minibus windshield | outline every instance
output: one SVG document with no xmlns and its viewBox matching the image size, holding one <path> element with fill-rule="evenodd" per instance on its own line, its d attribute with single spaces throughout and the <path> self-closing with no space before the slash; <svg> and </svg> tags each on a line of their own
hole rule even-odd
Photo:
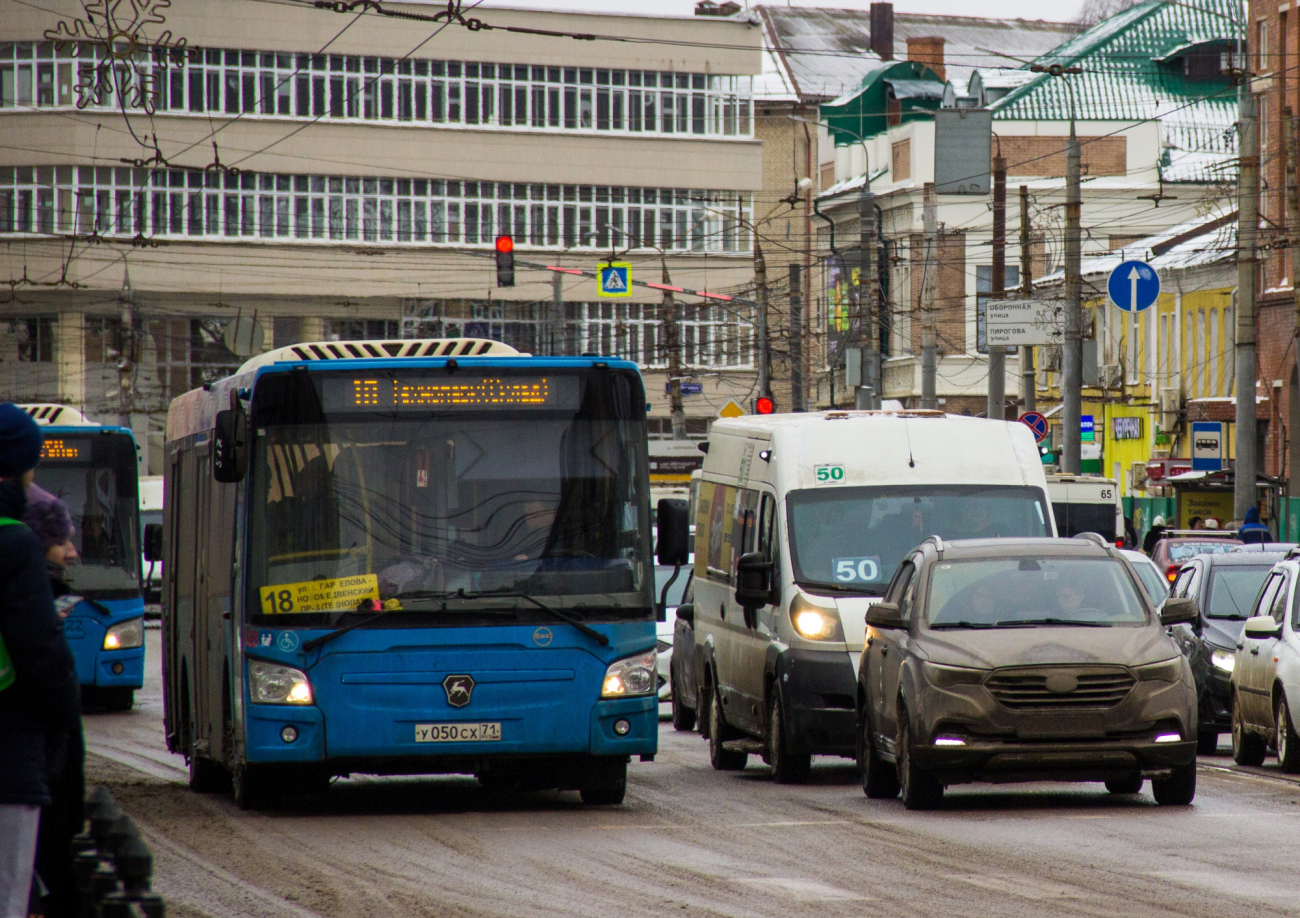
<svg viewBox="0 0 1300 918">
<path fill-rule="evenodd" d="M 1052 535 L 1042 490 L 1025 486 L 930 485 L 926 486 L 849 487 L 795 490 L 788 497 L 789 544 L 797 582 L 811 586 L 828 586 L 874 595 L 881 594 L 908 551 L 933 534 L 947 540 L 1000 537 L 1044 537 Z"/>
<path fill-rule="evenodd" d="M 66 435 L 56 432 L 48 434 L 35 475 L 35 484 L 61 499 L 68 507 L 74 527 L 72 540 L 79 558 L 66 566 L 64 577 L 74 593 L 93 599 L 129 599 L 140 595 L 138 525 L 137 462 L 134 441 L 124 433 L 93 433 Z"/>
<path fill-rule="evenodd" d="M 502 600 L 492 593 L 523 593 L 591 620 L 652 619 L 653 562 L 649 548 L 649 510 L 641 385 L 631 373 L 576 371 L 524 377 L 498 372 L 490 379 L 461 368 L 452 391 L 446 370 L 403 370 L 399 377 L 293 373 L 260 381 L 252 412 L 248 609 L 253 620 L 282 626 L 333 624 L 345 613 L 370 614 L 369 599 L 398 614 L 384 617 L 385 625 L 420 616 L 438 623 L 502 623 Z M 554 617 L 522 600 L 513 606 L 519 620 L 554 622 Z"/>
</svg>

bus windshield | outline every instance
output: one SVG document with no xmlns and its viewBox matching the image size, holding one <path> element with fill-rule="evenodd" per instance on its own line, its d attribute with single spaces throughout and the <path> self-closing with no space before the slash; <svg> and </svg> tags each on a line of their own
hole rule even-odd
<svg viewBox="0 0 1300 918">
<path fill-rule="evenodd" d="M 653 618 L 648 486 L 642 388 L 636 375 L 600 369 L 516 373 L 463 368 L 452 377 L 442 369 L 403 370 L 388 374 L 277 374 L 260 381 L 253 401 L 248 606 L 251 620 L 279 626 L 332 624 L 370 599 L 379 600 L 398 623 L 420 617 L 434 623 L 485 623 L 555 621 L 555 617 L 517 596 L 529 596 L 594 621 Z"/>
<path fill-rule="evenodd" d="M 1024 486 L 925 486 L 854 487 L 792 491 L 788 499 L 789 542 L 796 580 L 802 584 L 833 587 L 874 595 L 881 594 L 908 551 L 933 534 L 947 540 L 1000 537 L 1045 537 L 1051 534 L 1042 490 Z"/>
<path fill-rule="evenodd" d="M 129 599 L 140 595 L 138 526 L 137 461 L 133 438 L 123 433 L 94 433 L 68 435 L 55 432 L 47 434 L 40 462 L 36 470 L 35 483 L 61 499 L 68 506 L 74 527 L 72 539 L 80 558 L 66 567 L 65 578 L 74 593 L 93 599 Z"/>
</svg>

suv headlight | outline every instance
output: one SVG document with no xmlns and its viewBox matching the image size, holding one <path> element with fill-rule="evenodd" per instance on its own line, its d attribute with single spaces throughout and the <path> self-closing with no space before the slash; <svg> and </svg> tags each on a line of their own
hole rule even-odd
<svg viewBox="0 0 1300 918">
<path fill-rule="evenodd" d="M 814 604 L 801 595 L 797 595 L 791 602 L 789 612 L 791 622 L 797 634 L 806 639 L 817 641 L 845 641 L 838 611 L 833 608 L 828 609 Z"/>
<path fill-rule="evenodd" d="M 1175 682 L 1180 680 L 1184 663 L 1184 658 L 1180 656 L 1160 662 L 1136 668 L 1136 674 L 1141 681 L 1152 681 Z"/>
<path fill-rule="evenodd" d="M 1212 664 L 1215 668 L 1229 673 L 1233 672 L 1235 664 L 1235 653 L 1228 650 L 1216 649 L 1211 651 L 1210 658 Z"/>
<path fill-rule="evenodd" d="M 307 677 L 302 671 L 290 667 L 258 661 L 249 661 L 249 680 L 251 701 L 255 703 L 274 704 L 308 705 L 313 703 L 313 692 Z"/>
<path fill-rule="evenodd" d="M 931 686 L 939 688 L 945 688 L 961 684 L 978 684 L 982 682 L 987 672 L 980 669 L 937 664 L 930 662 L 923 662 L 921 668 L 926 679 Z"/>
<path fill-rule="evenodd" d="M 608 666 L 602 685 L 601 698 L 615 698 L 652 694 L 657 689 L 657 656 L 654 650 L 616 661 Z"/>
<path fill-rule="evenodd" d="M 120 650 L 140 647 L 143 643 L 143 617 L 136 617 L 110 626 L 106 631 L 102 646 L 103 650 Z"/>
</svg>

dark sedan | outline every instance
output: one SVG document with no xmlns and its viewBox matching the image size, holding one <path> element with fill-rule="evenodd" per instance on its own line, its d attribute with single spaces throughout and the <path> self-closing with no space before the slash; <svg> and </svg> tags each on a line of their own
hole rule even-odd
<svg viewBox="0 0 1300 918">
<path fill-rule="evenodd" d="M 1231 731 L 1231 705 L 1230 682 L 1243 626 L 1261 585 L 1276 561 L 1284 560 L 1285 552 L 1241 551 L 1196 555 L 1182 565 L 1170 595 L 1194 600 L 1197 608 L 1197 620 L 1173 627 L 1171 633 L 1189 660 L 1197 687 L 1199 711 L 1198 750 L 1199 754 L 1213 754 L 1217 748 L 1219 734 Z"/>
<path fill-rule="evenodd" d="M 858 672 L 858 756 L 866 795 L 877 799 L 901 794 L 908 809 L 937 806 L 946 785 L 976 781 L 1098 781 L 1115 794 L 1137 794 L 1148 777 L 1157 803 L 1186 805 L 1195 795 L 1197 717 L 1195 687 L 1188 662 L 1164 627 L 1194 618 L 1191 601 L 1170 597 L 1158 613 L 1128 561 L 1094 534 L 1068 539 L 926 540 L 900 566 L 882 600 L 867 611 L 868 633 Z"/>
</svg>

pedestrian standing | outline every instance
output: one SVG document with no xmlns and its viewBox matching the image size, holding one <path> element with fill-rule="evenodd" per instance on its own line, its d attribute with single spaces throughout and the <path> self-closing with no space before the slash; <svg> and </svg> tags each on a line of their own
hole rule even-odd
<svg viewBox="0 0 1300 918">
<path fill-rule="evenodd" d="M 48 892 L 43 902 L 45 918 L 77 918 L 81 913 L 80 894 L 74 870 L 71 846 L 73 836 L 80 832 L 84 821 L 84 739 L 79 724 L 67 737 L 63 768 L 51 775 L 50 792 L 52 803 L 41 810 L 36 857 L 36 871 Z M 61 618 L 78 599 L 65 580 L 66 566 L 78 557 L 72 538 L 75 529 L 66 503 L 34 483 L 27 491 L 28 507 L 23 520 L 40 542 L 55 604 Z"/>
<path fill-rule="evenodd" d="M 55 608 L 40 541 L 22 521 L 27 508 L 26 488 L 31 484 L 43 442 L 41 431 L 26 412 L 10 403 L 0 404 L 0 638 L 6 650 L 0 661 L 0 918 L 27 918 L 41 806 L 49 806 L 51 775 L 61 774 L 69 735 L 80 728 L 79 706 L 72 658 Z"/>
<path fill-rule="evenodd" d="M 1150 528 L 1146 534 L 1142 546 L 1142 551 L 1149 556 L 1152 554 L 1158 541 L 1163 537 L 1166 530 L 1164 515 L 1156 515 L 1153 520 Z"/>
<path fill-rule="evenodd" d="M 1258 508 L 1253 506 L 1247 509 L 1243 523 L 1237 533 L 1239 539 L 1246 544 L 1262 544 L 1272 541 L 1272 535 L 1267 526 L 1261 522 Z"/>
</svg>

